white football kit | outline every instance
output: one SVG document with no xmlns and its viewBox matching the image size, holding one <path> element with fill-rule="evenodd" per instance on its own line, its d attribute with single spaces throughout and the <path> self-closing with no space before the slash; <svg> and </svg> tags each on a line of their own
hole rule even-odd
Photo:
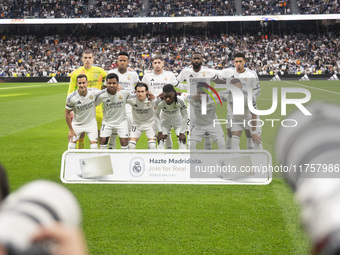
<svg viewBox="0 0 340 255">
<path fill-rule="evenodd" d="M 177 77 L 178 82 L 182 83 L 182 82 L 186 81 L 187 82 L 186 86 L 182 84 L 178 87 L 181 89 L 182 89 L 186 90 L 188 94 L 197 92 L 195 91 L 191 92 L 191 87 L 192 85 L 190 81 L 194 78 L 203 78 L 207 80 L 207 81 L 211 81 L 217 78 L 216 71 L 212 69 L 204 67 L 200 67 L 202 68 L 197 72 L 194 71 L 193 68 L 184 68 Z"/>
<path fill-rule="evenodd" d="M 98 95 L 96 101 L 96 105 L 103 103 L 104 114 L 103 118 L 102 125 L 100 132 L 100 137 L 108 137 L 114 132 L 118 133 L 119 137 L 124 138 L 128 138 L 129 134 L 128 124 L 126 118 L 126 110 L 125 108 L 128 98 L 132 97 L 131 91 L 123 90 L 119 91 L 114 95 L 107 92 L 107 89 L 103 89 Z"/>
<path fill-rule="evenodd" d="M 86 132 L 91 142 L 92 141 L 98 141 L 98 132 L 97 128 L 95 104 L 96 97 L 100 92 L 100 90 L 93 88 L 87 88 L 87 93 L 85 97 L 79 94 L 78 90 L 75 91 L 68 96 L 66 100 L 66 109 L 74 112 L 74 116 L 72 120 L 72 125 L 73 129 L 77 136 L 72 140 L 73 142 L 79 139 L 81 133 Z"/>
<path fill-rule="evenodd" d="M 256 99 L 261 93 L 260 82 L 259 84 L 259 79 L 255 71 L 250 70 L 249 68 L 245 68 L 244 72 L 240 73 L 238 73 L 235 67 L 231 67 L 218 71 L 216 71 L 217 75 L 222 79 L 227 79 L 225 80 L 229 81 L 234 78 L 236 78 L 240 79 L 242 86 L 244 89 L 248 88 L 252 88 L 253 93 L 253 97 Z"/>
<path fill-rule="evenodd" d="M 118 68 L 114 68 L 116 69 L 109 70 L 108 73 L 108 74 L 113 73 L 117 74 L 119 78 L 119 84 L 122 88 L 122 90 L 134 91 L 135 84 L 136 85 L 139 81 L 139 77 L 136 71 L 130 71 L 128 70 L 123 74 L 119 72 Z M 128 123 L 128 127 L 130 130 L 132 118 L 132 110 L 129 104 L 126 104 L 126 114 Z"/>
<path fill-rule="evenodd" d="M 175 88 L 178 84 L 178 82 L 173 72 L 168 71 L 164 71 L 160 74 L 155 74 L 153 71 L 145 73 L 145 74 L 142 79 L 142 82 L 148 85 L 149 89 L 149 91 L 157 97 L 158 95 L 162 93 L 162 88 L 163 90 L 164 85 L 170 84 L 174 86 Z"/>
<path fill-rule="evenodd" d="M 118 71 L 118 68 L 114 68 L 116 69 L 109 70 L 107 74 L 114 73 L 118 75 L 119 79 L 119 84 L 122 88 L 124 90 L 134 91 L 134 86 L 139 82 L 139 78 L 137 73 L 134 71 L 130 71 L 128 70 L 123 74 Z"/>
<path fill-rule="evenodd" d="M 231 67 L 216 72 L 220 78 L 226 79 L 228 84 L 232 79 L 236 78 L 239 79 L 242 85 L 242 89 L 246 91 L 247 91 L 247 88 L 252 88 L 252 90 L 253 106 L 256 107 L 256 101 L 257 97 L 261 94 L 261 90 L 260 86 L 259 79 L 255 71 L 250 70 L 249 68 L 245 68 L 244 72 L 240 73 L 238 73 L 235 67 Z M 232 120 L 232 119 L 236 117 L 238 119 L 247 119 L 251 118 L 251 114 L 247 106 L 245 105 L 245 114 L 247 116 L 240 117 L 242 116 L 233 116 L 232 111 L 232 99 L 230 95 L 227 109 L 228 107 L 228 119 Z M 262 128 L 260 126 L 256 129 L 259 134 L 261 134 L 261 132 Z M 245 97 L 245 102 L 246 105 L 247 104 L 247 97 Z M 230 128 L 230 123 L 228 122 L 227 128 Z M 248 92 L 244 92 L 245 95 Z M 240 127 L 236 128 L 239 130 Z M 247 129 L 249 128 L 248 126 Z"/>
<path fill-rule="evenodd" d="M 174 101 L 171 105 L 167 105 L 165 101 L 161 99 L 158 99 L 155 104 L 155 118 L 157 129 L 162 131 L 163 134 L 168 134 L 172 127 L 173 127 L 177 136 L 181 133 L 185 133 L 187 119 L 187 115 L 186 104 L 183 98 L 177 95 L 177 102 Z M 162 111 L 162 117 L 159 116 Z"/>
<path fill-rule="evenodd" d="M 208 68 L 202 66 L 200 70 L 197 72 L 192 69 L 194 68 L 184 68 L 177 77 L 177 81 L 181 83 L 178 87 L 181 89 L 186 90 L 187 94 L 192 94 L 196 93 L 197 89 L 197 88 L 193 87 L 194 85 L 195 84 L 191 81 L 197 78 L 204 78 L 208 84 L 209 86 L 212 79 L 213 80 L 217 78 L 217 76 L 215 72 L 215 70 Z M 187 131 L 191 130 L 190 129 L 189 125 L 191 120 L 195 116 L 191 117 L 189 112 L 188 112 Z M 186 81 L 186 85 L 182 84 L 185 80 Z"/>
<path fill-rule="evenodd" d="M 245 129 L 252 131 L 252 126 L 251 128 L 252 123 L 250 122 L 252 119 L 252 115 L 249 109 L 248 104 L 248 98 L 247 91 L 243 90 L 244 98 L 244 114 L 242 115 L 234 115 L 233 112 L 233 99 L 232 95 L 230 91 L 227 92 L 227 96 L 226 96 L 228 107 L 228 119 L 227 128 L 229 128 L 233 131 L 239 131 Z M 256 110 L 257 107 L 255 98 L 253 97 L 253 106 Z M 261 134 L 261 129 L 257 128 L 256 130 Z"/>
<path fill-rule="evenodd" d="M 145 101 L 141 102 L 139 101 L 137 97 L 132 97 L 127 100 L 127 103 L 131 105 L 132 109 L 132 114 L 133 118 L 132 120 L 130 133 L 130 137 L 137 138 L 139 138 L 143 132 L 144 131 L 146 132 L 147 138 L 156 138 L 156 127 L 154 119 L 154 101 L 149 101 L 146 97 Z"/>
<path fill-rule="evenodd" d="M 196 143 L 201 142 L 202 138 L 206 135 L 210 135 L 212 139 L 212 142 L 217 142 L 219 149 L 225 149 L 225 138 L 223 130 L 221 125 L 215 122 L 218 118 L 216 114 L 216 106 L 214 101 L 206 94 L 201 95 L 206 97 L 206 114 L 202 114 L 202 103 L 201 99 L 195 98 L 195 96 L 184 95 L 184 99 L 189 103 L 189 107 L 191 112 L 191 116 L 193 116 L 193 120 L 190 126 L 190 133 L 191 135 L 189 141 L 195 141 Z M 227 101 L 226 97 L 221 94 L 220 97 L 222 102 Z"/>
</svg>

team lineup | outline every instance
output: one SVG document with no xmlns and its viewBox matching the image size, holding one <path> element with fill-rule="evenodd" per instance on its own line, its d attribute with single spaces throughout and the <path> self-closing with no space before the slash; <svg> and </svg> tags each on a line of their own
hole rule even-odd
<svg viewBox="0 0 340 255">
<path fill-rule="evenodd" d="M 68 149 L 85 148 L 84 138 L 86 133 L 90 143 L 90 149 L 99 149 L 115 149 L 117 135 L 122 149 L 135 149 L 137 142 L 144 131 L 146 135 L 149 149 L 172 149 L 171 129 L 173 129 L 178 139 L 179 149 L 185 149 L 196 150 L 197 144 L 204 140 L 204 149 L 212 149 L 212 144 L 216 143 L 219 150 L 228 149 L 238 150 L 243 129 L 247 140 L 247 149 L 263 149 L 262 144 L 260 118 L 250 111 L 248 105 L 244 104 L 243 114 L 233 114 L 237 99 L 236 95 L 241 95 L 247 103 L 249 97 L 254 108 L 257 108 L 256 99 L 261 93 L 259 81 L 256 73 L 245 67 L 246 63 L 245 55 L 241 53 L 234 54 L 234 66 L 221 70 L 217 70 L 204 67 L 201 53 L 196 52 L 191 55 L 191 67 L 184 68 L 176 78 L 173 72 L 164 70 L 164 63 L 162 55 L 155 55 L 152 59 L 152 70 L 146 71 L 140 81 L 137 72 L 128 68 L 129 62 L 129 55 L 124 52 L 119 53 L 117 60 L 118 67 L 107 72 L 100 68 L 92 65 L 95 58 L 92 50 L 85 50 L 82 55 L 83 66 L 72 72 L 66 101 L 65 118 L 69 129 L 68 138 Z M 217 107 L 222 107 L 227 117 L 227 140 L 221 125 L 216 125 L 217 113 Z M 227 103 L 227 107 L 222 106 L 223 101 Z"/>
</svg>

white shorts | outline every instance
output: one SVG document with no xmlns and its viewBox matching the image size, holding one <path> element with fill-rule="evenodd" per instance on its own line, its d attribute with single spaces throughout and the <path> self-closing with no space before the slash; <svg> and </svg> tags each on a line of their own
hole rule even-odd
<svg viewBox="0 0 340 255">
<path fill-rule="evenodd" d="M 231 131 L 242 131 L 243 129 L 251 131 L 252 129 L 252 119 L 250 118 L 233 118 L 230 120 L 228 115 L 228 119 L 227 128 L 231 129 Z M 259 120 L 257 120 L 256 129 L 259 135 L 260 134 L 262 133 L 262 129 L 261 124 Z"/>
<path fill-rule="evenodd" d="M 179 134 L 181 130 L 181 117 L 174 120 L 162 119 L 161 122 L 161 130 L 164 135 L 168 135 L 171 130 L 172 127 L 174 129 L 177 136 L 179 136 Z"/>
<path fill-rule="evenodd" d="M 116 125 L 111 125 L 103 121 L 100 131 L 100 137 L 110 137 L 112 133 L 117 134 L 121 138 L 128 138 L 129 136 L 129 132 L 128 127 L 127 120 L 124 120 L 124 121 Z"/>
<path fill-rule="evenodd" d="M 146 128 L 141 128 L 137 125 L 134 123 L 132 123 L 130 133 L 130 138 L 140 138 L 144 130 L 148 139 L 156 139 L 156 127 L 155 125 L 148 127 L 150 128 L 144 127 Z"/>
<path fill-rule="evenodd" d="M 132 106 L 130 104 L 126 104 L 125 106 L 126 110 L 126 117 L 128 125 L 128 128 L 130 131 L 131 127 L 133 118 L 132 115 Z"/>
<path fill-rule="evenodd" d="M 190 124 L 190 107 L 187 107 L 187 111 L 188 117 L 186 127 L 186 132 L 189 133 L 190 133 L 190 127 L 191 129 Z"/>
<path fill-rule="evenodd" d="M 190 135 L 190 139 L 199 143 L 205 135 L 210 135 L 212 139 L 212 142 L 216 142 L 217 140 L 221 140 L 225 141 L 225 136 L 221 125 L 217 125 L 214 127 L 213 125 L 201 126 L 193 123 L 191 126 Z"/>
<path fill-rule="evenodd" d="M 90 141 L 95 142 L 93 141 L 97 142 L 98 138 L 98 130 L 97 123 L 96 121 L 92 122 L 92 123 L 84 125 L 74 125 L 72 122 L 72 126 L 74 131 L 76 135 L 77 136 L 72 138 L 72 142 L 76 142 L 80 137 L 83 132 L 85 132 L 87 135 Z"/>
</svg>

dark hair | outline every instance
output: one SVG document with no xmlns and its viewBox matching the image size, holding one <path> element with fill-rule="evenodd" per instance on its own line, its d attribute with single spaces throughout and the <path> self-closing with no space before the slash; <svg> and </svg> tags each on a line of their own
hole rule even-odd
<svg viewBox="0 0 340 255">
<path fill-rule="evenodd" d="M 245 61 L 246 57 L 245 59 L 245 54 L 240 52 L 239 52 L 234 55 L 234 59 L 238 57 L 240 57 L 244 59 Z"/>
<path fill-rule="evenodd" d="M 230 84 L 234 84 L 241 83 L 242 84 L 240 80 L 236 78 L 232 79 L 232 81 L 231 79 Z"/>
<path fill-rule="evenodd" d="M 173 92 L 176 93 L 176 92 L 173 85 L 171 84 L 167 84 L 163 86 L 163 92 L 165 93 L 169 92 Z"/>
<path fill-rule="evenodd" d="M 78 82 L 78 79 L 85 78 L 86 78 L 86 82 L 87 80 L 87 76 L 84 74 L 79 74 L 76 79 Z"/>
<path fill-rule="evenodd" d="M 2 165 L 0 163 L 0 202 L 5 198 L 6 198 L 9 193 L 9 185 L 6 172 Z"/>
<path fill-rule="evenodd" d="M 129 54 L 126 52 L 119 52 L 118 56 L 122 56 L 120 55 L 125 56 L 129 58 Z"/>
<path fill-rule="evenodd" d="M 106 77 L 106 81 L 108 81 L 108 79 L 114 79 L 114 77 L 117 81 L 118 83 L 119 81 L 119 76 L 115 73 L 109 73 Z"/>
<path fill-rule="evenodd" d="M 177 101 L 177 95 L 176 90 L 175 90 L 173 85 L 171 84 L 167 84 L 163 86 L 163 93 L 169 93 L 173 92 L 174 94 L 174 99 L 176 103 Z"/>
<path fill-rule="evenodd" d="M 148 85 L 144 83 L 140 82 L 138 82 L 135 87 L 135 92 L 137 89 L 137 87 L 141 87 L 139 88 L 145 87 L 145 91 L 148 91 Z"/>
<path fill-rule="evenodd" d="M 161 54 L 159 54 L 155 55 L 152 59 L 152 62 L 157 59 L 162 60 L 160 61 L 164 61 L 164 60 Z"/>
</svg>

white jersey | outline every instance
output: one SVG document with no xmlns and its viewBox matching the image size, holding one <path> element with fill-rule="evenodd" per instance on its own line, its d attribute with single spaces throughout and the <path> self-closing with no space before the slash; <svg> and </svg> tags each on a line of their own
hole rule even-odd
<svg viewBox="0 0 340 255">
<path fill-rule="evenodd" d="M 253 94 L 255 98 L 255 99 L 260 95 L 261 91 L 260 86 L 259 79 L 255 71 L 250 70 L 249 68 L 245 68 L 244 72 L 240 73 L 238 73 L 235 67 L 230 67 L 217 72 L 218 76 L 221 78 L 226 79 L 229 81 L 234 78 L 239 78 L 244 89 L 247 88 L 252 88 Z"/>
<path fill-rule="evenodd" d="M 134 86 L 139 82 L 139 78 L 138 74 L 134 71 L 130 71 L 128 70 L 123 74 L 118 71 L 118 68 L 116 68 L 109 71 L 108 70 L 108 74 L 113 73 L 117 74 L 119 78 L 119 84 L 122 88 L 124 90 L 134 91 Z"/>
<path fill-rule="evenodd" d="M 156 96 L 157 96 L 163 92 L 162 90 L 164 86 L 165 85 L 170 84 L 174 86 L 178 86 L 178 82 L 175 75 L 172 72 L 168 71 L 164 71 L 160 74 L 156 74 L 152 71 L 147 73 L 143 76 L 142 82 L 148 85 L 149 89 L 150 92 Z"/>
<path fill-rule="evenodd" d="M 200 67 L 202 68 L 197 72 L 194 71 L 193 68 L 187 68 L 183 69 L 177 77 L 177 80 L 180 82 L 186 81 L 187 83 L 187 89 L 186 87 L 187 93 L 190 93 L 190 89 L 191 85 L 190 80 L 194 78 L 203 78 L 209 81 L 213 80 L 218 77 L 217 76 L 215 72 L 215 70 L 208 68 L 204 67 Z M 210 82 L 208 82 L 208 85 L 210 85 Z"/>
<path fill-rule="evenodd" d="M 96 97 L 100 92 L 101 91 L 95 88 L 87 88 L 87 92 L 86 96 L 83 96 L 79 94 L 78 90 L 75 91 L 68 96 L 66 100 L 66 109 L 69 110 L 73 110 L 74 114 L 72 121 L 73 125 L 85 125 L 90 124 L 94 122 L 96 122 L 96 114 L 95 105 L 96 107 L 95 101 Z"/>
<path fill-rule="evenodd" d="M 97 105 L 101 103 L 102 101 L 104 110 L 103 120 L 102 123 L 113 125 L 117 125 L 125 120 L 126 120 L 126 110 L 125 106 L 127 102 L 127 99 L 132 96 L 131 92 L 126 90 L 122 90 L 117 92 L 113 95 L 107 92 L 107 89 L 101 90 L 97 97 L 96 102 Z"/>
<path fill-rule="evenodd" d="M 139 101 L 137 97 L 132 97 L 127 100 L 127 103 L 131 105 L 132 107 L 132 114 L 133 118 L 132 123 L 137 125 L 139 129 L 147 129 L 152 127 L 155 125 L 154 118 L 154 101 L 149 101 L 146 97 L 145 101 L 141 102 Z"/>
<path fill-rule="evenodd" d="M 174 101 L 171 105 L 168 105 L 164 100 L 160 99 L 157 100 L 155 104 L 155 113 L 157 128 L 158 130 L 162 130 L 160 124 L 161 122 L 160 117 L 160 113 L 162 110 L 162 122 L 172 123 L 173 122 L 177 119 L 181 119 L 181 126 L 180 133 L 184 133 L 186 128 L 187 119 L 187 115 L 186 104 L 183 98 L 179 96 L 177 96 L 177 102 Z"/>
<path fill-rule="evenodd" d="M 216 113 L 216 107 L 215 103 L 209 95 L 205 95 L 207 96 L 206 107 L 206 114 L 202 115 L 202 104 L 201 100 L 195 99 L 195 97 L 194 96 L 182 94 L 184 98 L 189 104 L 190 109 L 191 113 L 191 116 L 194 116 L 193 120 L 193 125 L 198 124 L 196 125 L 203 126 L 210 126 L 214 123 L 214 119 L 218 119 Z M 218 94 L 220 97 L 222 102 L 226 102 L 227 100 L 227 96 L 230 95 L 225 93 L 227 92 L 222 92 Z"/>
<path fill-rule="evenodd" d="M 228 89 L 225 99 L 226 97 L 226 99 L 228 103 L 228 117 L 232 119 L 242 120 L 245 119 L 251 119 L 252 117 L 252 115 L 249 109 L 248 104 L 248 100 L 247 91 L 243 90 L 244 98 L 244 115 L 233 115 L 233 100 L 232 93 Z M 253 95 L 253 101 L 252 99 L 253 105 L 253 106 L 256 110 L 257 106 L 256 101 Z"/>
</svg>

